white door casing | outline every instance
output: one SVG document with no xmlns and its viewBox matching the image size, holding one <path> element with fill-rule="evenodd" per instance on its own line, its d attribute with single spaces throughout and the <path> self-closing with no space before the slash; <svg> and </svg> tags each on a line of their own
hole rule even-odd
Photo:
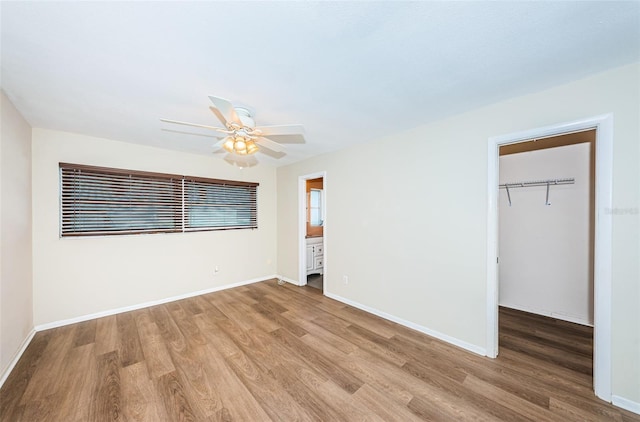
<svg viewBox="0 0 640 422">
<path fill-rule="evenodd" d="M 585 119 L 493 137 L 488 140 L 488 181 L 487 262 L 487 327 L 486 346 L 487 356 L 495 358 L 498 353 L 498 210 L 499 146 L 590 129 L 596 129 L 595 222 L 594 257 L 594 347 L 593 380 L 595 394 L 606 402 L 611 402 L 611 296 L 611 276 L 612 216 L 609 211 L 612 207 L 613 143 L 613 114 L 606 114 Z"/>
</svg>

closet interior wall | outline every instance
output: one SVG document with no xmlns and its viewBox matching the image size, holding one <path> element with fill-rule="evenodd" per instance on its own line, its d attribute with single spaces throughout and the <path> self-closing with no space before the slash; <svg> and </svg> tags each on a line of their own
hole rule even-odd
<svg viewBox="0 0 640 422">
<path fill-rule="evenodd" d="M 593 215 L 594 195 L 595 130 L 505 146 L 500 150 L 500 184 L 542 180 L 575 178 L 575 182 L 561 185 L 550 185 L 547 193 L 547 187 L 543 184 L 509 190 L 510 203 L 505 188 L 500 189 L 499 212 L 499 302 L 502 306 L 587 325 L 593 325 L 593 243 L 594 221 Z"/>
</svg>

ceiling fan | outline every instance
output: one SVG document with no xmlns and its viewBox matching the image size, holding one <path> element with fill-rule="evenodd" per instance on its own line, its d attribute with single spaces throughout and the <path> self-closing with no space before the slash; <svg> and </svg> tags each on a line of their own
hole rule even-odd
<svg viewBox="0 0 640 422">
<path fill-rule="evenodd" d="M 162 122 L 210 129 L 219 133 L 213 136 L 222 139 L 213 146 L 217 148 L 214 152 L 225 151 L 229 153 L 225 159 L 226 161 L 241 167 L 247 167 L 257 164 L 257 160 L 251 156 L 257 152 L 261 152 L 276 158 L 284 157 L 284 147 L 280 144 L 293 143 L 305 143 L 303 126 L 298 124 L 288 125 L 256 126 L 252 113 L 248 108 L 238 106 L 234 107 L 230 101 L 219 97 L 209 96 L 209 98 L 214 105 L 209 107 L 224 127 L 219 127 L 161 118 Z M 269 138 L 276 138 L 277 142 Z"/>
</svg>

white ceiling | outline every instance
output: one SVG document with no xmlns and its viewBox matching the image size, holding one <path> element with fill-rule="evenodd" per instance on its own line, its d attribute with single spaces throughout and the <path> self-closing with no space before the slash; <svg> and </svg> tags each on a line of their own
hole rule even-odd
<svg viewBox="0 0 640 422">
<path fill-rule="evenodd" d="M 216 125 L 207 95 L 216 95 L 253 109 L 258 125 L 301 123 L 307 130 L 307 144 L 287 146 L 287 156 L 277 160 L 258 153 L 261 163 L 281 165 L 380 137 L 499 100 L 540 90 L 606 69 L 640 60 L 640 2 L 195 2 L 1 2 L 1 86 L 32 127 L 55 129 L 167 148 L 210 154 L 215 139 L 163 131 L 159 117 Z"/>
</svg>

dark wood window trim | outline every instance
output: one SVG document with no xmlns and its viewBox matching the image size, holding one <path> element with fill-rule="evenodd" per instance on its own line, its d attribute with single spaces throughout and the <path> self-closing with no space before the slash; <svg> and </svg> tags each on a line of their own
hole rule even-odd
<svg viewBox="0 0 640 422">
<path fill-rule="evenodd" d="M 161 233 L 257 228 L 257 189 L 259 183 L 207 178 L 66 163 L 59 163 L 60 179 L 60 233 L 61 237 L 74 236 L 94 236 L 128 234 Z"/>
</svg>

